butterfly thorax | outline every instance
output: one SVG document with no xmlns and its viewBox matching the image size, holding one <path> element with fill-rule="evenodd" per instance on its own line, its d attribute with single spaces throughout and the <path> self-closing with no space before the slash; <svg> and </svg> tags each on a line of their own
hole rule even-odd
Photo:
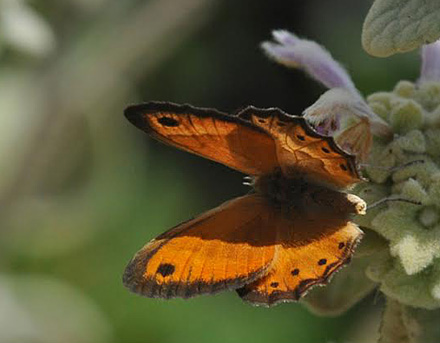
<svg viewBox="0 0 440 343">
<path fill-rule="evenodd" d="M 294 209 L 303 213 L 312 211 L 316 213 L 316 211 L 323 212 L 336 212 L 350 214 L 364 214 L 366 206 L 363 200 L 353 195 L 331 189 L 320 185 L 314 184 L 302 177 L 292 178 L 286 177 L 278 168 L 275 172 L 257 177 L 253 183 L 255 191 L 263 196 L 269 201 L 271 205 L 288 213 Z"/>
<path fill-rule="evenodd" d="M 307 193 L 308 183 L 302 178 L 286 178 L 280 170 L 276 170 L 274 173 L 257 177 L 254 181 L 253 185 L 256 192 L 262 195 L 272 203 L 275 207 L 301 207 L 301 199 L 306 191 Z"/>
</svg>

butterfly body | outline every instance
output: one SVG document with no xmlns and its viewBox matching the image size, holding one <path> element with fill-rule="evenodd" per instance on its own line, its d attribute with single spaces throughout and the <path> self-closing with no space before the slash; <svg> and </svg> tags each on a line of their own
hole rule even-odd
<svg viewBox="0 0 440 343">
<path fill-rule="evenodd" d="M 288 115 L 277 109 L 262 110 L 250 107 L 232 116 L 210 109 L 203 109 L 190 106 L 155 102 L 128 107 L 125 113 L 130 122 L 160 141 L 226 165 L 249 175 L 253 178 L 254 191 L 249 194 L 229 201 L 216 208 L 171 229 L 145 245 L 128 264 L 123 279 L 125 285 L 136 293 L 150 297 L 168 298 L 177 297 L 186 298 L 201 294 L 210 294 L 226 289 L 235 289 L 243 299 L 255 304 L 271 305 L 281 301 L 298 300 L 312 285 L 325 283 L 331 275 L 349 261 L 362 232 L 351 220 L 351 215 L 364 214 L 366 206 L 362 199 L 345 192 L 346 188 L 360 181 L 354 157 L 342 151 L 330 137 L 321 136 L 311 129 L 302 117 Z"/>
<path fill-rule="evenodd" d="M 275 170 L 274 173 L 255 178 L 253 182 L 254 191 L 260 194 L 267 199 L 271 206 L 280 210 L 288 216 L 291 213 L 299 213 L 303 214 L 309 212 L 313 214 L 318 212 L 325 213 L 341 213 L 346 215 L 347 217 L 352 214 L 364 214 L 365 209 L 363 200 L 353 195 L 342 192 L 320 185 L 315 184 L 307 180 L 303 177 L 289 178 L 285 176 L 281 170 Z"/>
</svg>

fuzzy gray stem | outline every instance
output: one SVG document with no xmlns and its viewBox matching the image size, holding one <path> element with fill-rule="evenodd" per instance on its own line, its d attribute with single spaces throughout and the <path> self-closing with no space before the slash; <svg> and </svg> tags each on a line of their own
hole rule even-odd
<svg viewBox="0 0 440 343">
<path fill-rule="evenodd" d="M 440 327 L 439 323 L 440 315 L 440 310 L 429 310 L 416 308 L 403 305 L 391 299 L 387 299 L 386 307 L 383 316 L 380 332 L 380 338 L 379 343 L 436 343 L 440 342 Z"/>
<path fill-rule="evenodd" d="M 380 338 L 378 343 L 409 343 L 411 342 L 409 338 L 407 330 L 404 324 L 402 313 L 403 309 L 401 304 L 391 299 L 387 299 L 386 306 L 383 315 L 380 331 Z"/>
</svg>

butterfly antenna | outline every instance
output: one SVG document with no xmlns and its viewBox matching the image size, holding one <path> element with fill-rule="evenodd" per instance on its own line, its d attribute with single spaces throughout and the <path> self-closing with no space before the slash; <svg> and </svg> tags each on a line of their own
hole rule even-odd
<svg viewBox="0 0 440 343">
<path fill-rule="evenodd" d="M 390 168 L 390 167 L 377 166 L 368 164 L 359 164 L 359 167 L 368 167 L 372 168 L 377 169 L 388 171 L 392 173 L 400 170 L 413 165 L 426 163 L 425 162 L 425 160 L 415 160 L 404 164 Z"/>
<path fill-rule="evenodd" d="M 412 204 L 417 205 L 422 205 L 422 202 L 399 197 L 388 197 L 380 200 L 367 207 L 367 210 L 370 210 L 377 207 L 389 202 L 403 202 Z"/>
</svg>

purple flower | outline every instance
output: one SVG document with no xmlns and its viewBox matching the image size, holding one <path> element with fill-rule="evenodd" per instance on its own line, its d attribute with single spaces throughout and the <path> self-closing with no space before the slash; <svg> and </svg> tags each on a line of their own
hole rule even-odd
<svg viewBox="0 0 440 343">
<path fill-rule="evenodd" d="M 418 81 L 419 83 L 430 82 L 440 82 L 440 41 L 437 41 L 431 44 L 423 46 L 421 54 L 422 56 L 422 62 L 421 73 L 420 77 Z"/>
<path fill-rule="evenodd" d="M 312 105 L 304 111 L 304 117 L 315 127 L 316 131 L 324 135 L 332 135 L 340 146 L 349 152 L 357 155 L 361 161 L 367 159 L 371 146 L 373 133 L 379 135 L 390 135 L 391 131 L 388 124 L 372 111 L 358 91 L 346 70 L 335 60 L 327 50 L 315 42 L 299 38 L 293 34 L 282 30 L 273 31 L 274 42 L 262 42 L 262 47 L 266 54 L 277 62 L 290 67 L 300 68 L 329 89 Z"/>
<path fill-rule="evenodd" d="M 275 43 L 271 42 L 266 42 L 262 43 L 262 48 L 268 55 L 276 61 L 289 67 L 295 67 L 302 68 L 312 77 L 328 88 L 346 88 L 356 92 L 357 91 L 350 77 L 343 67 L 336 61 L 332 57 L 328 51 L 315 42 L 299 38 L 293 34 L 283 30 L 277 30 L 272 32 Z"/>
</svg>

